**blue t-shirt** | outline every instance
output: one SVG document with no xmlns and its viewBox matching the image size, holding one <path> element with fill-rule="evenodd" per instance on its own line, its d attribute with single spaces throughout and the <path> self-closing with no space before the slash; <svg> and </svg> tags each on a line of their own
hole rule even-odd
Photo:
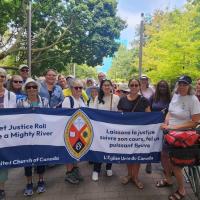
<svg viewBox="0 0 200 200">
<path fill-rule="evenodd" d="M 20 99 L 24 100 L 25 98 L 26 100 L 27 95 L 22 92 L 15 92 L 16 98 L 16 102 Z"/>
</svg>

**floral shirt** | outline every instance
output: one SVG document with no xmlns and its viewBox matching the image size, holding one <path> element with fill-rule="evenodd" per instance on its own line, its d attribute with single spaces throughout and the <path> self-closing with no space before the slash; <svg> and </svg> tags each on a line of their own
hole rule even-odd
<svg viewBox="0 0 200 200">
<path fill-rule="evenodd" d="M 38 96 L 39 101 L 37 102 L 33 102 L 31 103 L 28 99 L 28 98 L 23 99 L 25 98 L 19 99 L 17 101 L 17 107 L 19 108 L 23 108 L 38 107 L 49 107 L 49 102 L 47 98 L 42 97 Z"/>
</svg>

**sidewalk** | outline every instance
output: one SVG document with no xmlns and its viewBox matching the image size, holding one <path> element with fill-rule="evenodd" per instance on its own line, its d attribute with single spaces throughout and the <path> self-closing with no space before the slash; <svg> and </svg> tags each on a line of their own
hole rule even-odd
<svg viewBox="0 0 200 200">
<path fill-rule="evenodd" d="M 106 177 L 105 175 L 104 164 L 102 167 L 102 172 L 98 182 L 94 182 L 91 180 L 92 166 L 85 162 L 79 164 L 81 172 L 84 177 L 84 181 L 77 185 L 72 185 L 64 181 L 65 170 L 65 166 L 61 165 L 57 166 L 47 169 L 45 176 L 46 178 L 46 186 L 47 192 L 39 195 L 35 193 L 32 197 L 23 197 L 23 190 L 25 186 L 25 181 L 24 172 L 23 168 L 11 169 L 9 175 L 9 179 L 6 184 L 6 188 L 7 200 L 22 200 L 26 199 L 31 200 L 168 200 L 168 195 L 175 191 L 176 187 L 174 186 L 171 188 L 156 188 L 155 185 L 156 181 L 160 179 L 162 174 L 161 168 L 159 164 L 153 164 L 153 170 L 152 174 L 146 174 L 144 169 L 145 165 L 142 166 L 140 179 L 144 184 L 144 190 L 139 190 L 131 183 L 125 186 L 120 183 L 120 176 L 126 175 L 126 166 L 123 164 L 113 164 L 113 177 Z M 189 184 L 186 182 L 186 187 L 187 195 L 185 200 L 194 200 L 196 199 L 193 194 Z M 37 181 L 35 177 L 35 184 Z"/>
</svg>

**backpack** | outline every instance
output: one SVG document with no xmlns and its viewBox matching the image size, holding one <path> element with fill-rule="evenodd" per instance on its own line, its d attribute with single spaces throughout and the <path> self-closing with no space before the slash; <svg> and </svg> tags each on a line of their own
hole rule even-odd
<svg viewBox="0 0 200 200">
<path fill-rule="evenodd" d="M 69 98 L 70 102 L 70 108 L 74 108 L 74 101 L 72 97 L 73 96 L 65 96 Z M 82 95 L 80 98 L 81 98 L 84 103 L 84 101 Z"/>
<path fill-rule="evenodd" d="M 72 97 L 70 96 L 68 96 L 68 97 L 70 101 L 70 108 L 74 108 L 74 101 Z"/>
<path fill-rule="evenodd" d="M 199 134 L 196 133 L 196 131 L 170 131 L 168 134 L 164 135 L 164 138 L 167 143 L 169 146 L 169 156 L 171 161 L 174 165 L 181 166 L 185 166 L 196 165 L 198 162 L 199 164 L 199 157 L 200 155 L 199 150 L 199 146 L 197 145 L 195 145 L 199 143 Z"/>
<path fill-rule="evenodd" d="M 199 158 L 200 158 L 199 152 L 199 148 L 197 145 L 193 147 L 183 148 L 170 148 L 169 151 L 169 155 L 171 162 L 175 165 L 183 167 L 185 166 L 189 166 L 198 165 L 200 162 Z"/>
<path fill-rule="evenodd" d="M 169 133 L 164 136 L 166 142 L 170 145 L 176 147 L 184 147 L 182 148 L 190 147 L 198 143 L 200 137 L 199 137 L 200 135 L 195 132 L 197 131 L 170 131 Z"/>
<path fill-rule="evenodd" d="M 90 97 L 89 100 L 88 99 L 87 103 L 88 108 L 91 100 L 91 99 Z"/>
</svg>

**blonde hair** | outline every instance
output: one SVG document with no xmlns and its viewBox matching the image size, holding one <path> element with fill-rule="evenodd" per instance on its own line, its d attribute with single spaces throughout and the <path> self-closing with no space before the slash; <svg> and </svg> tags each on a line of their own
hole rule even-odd
<svg viewBox="0 0 200 200">
<path fill-rule="evenodd" d="M 78 84 L 82 86 L 83 88 L 83 84 L 81 80 L 79 79 L 72 79 L 70 83 L 70 88 L 72 89 L 76 83 L 77 84 Z"/>
</svg>

